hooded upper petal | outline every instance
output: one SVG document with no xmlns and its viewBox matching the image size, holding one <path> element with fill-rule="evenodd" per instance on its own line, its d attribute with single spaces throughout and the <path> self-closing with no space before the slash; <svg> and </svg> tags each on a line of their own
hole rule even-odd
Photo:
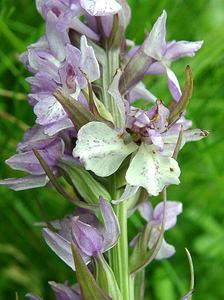
<svg viewBox="0 0 224 300">
<path fill-rule="evenodd" d="M 133 152 L 137 149 L 137 145 L 132 142 L 126 145 L 123 140 L 121 134 L 116 131 L 105 124 L 100 122 L 90 122 L 81 128 L 78 133 L 78 138 L 76 146 L 73 152 L 74 157 L 79 157 L 84 164 L 86 169 L 93 171 L 96 175 L 104 177 L 113 174 L 119 167 L 123 161 L 129 154 Z"/>
<path fill-rule="evenodd" d="M 69 40 L 67 32 L 61 32 L 55 29 L 57 22 L 57 16 L 51 11 L 49 11 L 47 15 L 46 24 L 46 35 L 49 45 L 50 48 L 53 54 L 59 61 L 63 61 L 65 57 L 65 44 L 69 42 Z"/>
<path fill-rule="evenodd" d="M 85 254 L 90 257 L 98 255 L 102 250 L 103 248 L 103 239 L 98 230 L 92 226 L 79 220 L 79 219 L 80 218 L 76 217 L 72 219 L 72 237 L 79 249 Z"/>
<path fill-rule="evenodd" d="M 148 192 L 150 194 L 156 196 L 161 192 L 164 187 L 173 184 L 180 184 L 179 178 L 180 174 L 180 170 L 178 164 L 174 159 L 169 157 L 163 156 L 156 151 L 154 145 L 147 145 L 142 143 L 137 153 L 131 162 L 126 174 L 126 178 L 127 182 L 131 185 L 144 187 Z"/>
<path fill-rule="evenodd" d="M 145 53 L 149 56 L 157 60 L 161 60 L 166 50 L 166 23 L 167 15 L 166 11 L 163 11 L 163 12 L 154 25 L 149 35 L 146 39 L 143 45 Z"/>
</svg>

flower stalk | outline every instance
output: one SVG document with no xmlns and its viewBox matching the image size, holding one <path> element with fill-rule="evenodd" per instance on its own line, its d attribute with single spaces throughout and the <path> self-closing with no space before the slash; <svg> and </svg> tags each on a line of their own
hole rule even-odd
<svg viewBox="0 0 224 300">
<path fill-rule="evenodd" d="M 123 300 L 129 300 L 130 298 L 130 283 L 128 255 L 128 247 L 127 224 L 127 207 L 126 202 L 122 202 L 122 203 L 116 206 L 114 206 L 114 210 L 119 221 L 120 227 L 120 237 L 117 244 L 116 244 L 114 248 L 112 248 L 110 255 L 110 262 L 114 271 L 115 276 L 117 280 L 123 296 Z"/>
</svg>

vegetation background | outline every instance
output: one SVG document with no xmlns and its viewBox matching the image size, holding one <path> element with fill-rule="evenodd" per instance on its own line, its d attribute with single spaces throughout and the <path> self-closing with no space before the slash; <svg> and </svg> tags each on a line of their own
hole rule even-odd
<svg viewBox="0 0 224 300">
<path fill-rule="evenodd" d="M 189 270 L 184 246 L 191 250 L 195 266 L 196 288 L 193 300 L 211 300 L 224 299 L 224 204 L 224 181 L 223 162 L 224 140 L 223 136 L 224 124 L 224 90 L 223 86 L 224 70 L 224 0 L 129 0 L 133 14 L 132 22 L 128 29 L 128 37 L 140 43 L 144 37 L 144 30 L 150 30 L 154 22 L 164 8 L 168 13 L 168 39 L 184 40 L 205 40 L 203 48 L 193 59 L 184 59 L 173 65 L 182 85 L 184 81 L 184 70 L 187 63 L 192 67 L 195 79 L 195 87 L 193 97 L 188 110 L 188 117 L 194 120 L 194 127 L 211 130 L 211 134 L 208 138 L 200 142 L 188 144 L 181 153 L 179 158 L 182 171 L 180 186 L 170 188 L 168 192 L 169 199 L 182 201 L 184 205 L 184 212 L 179 218 L 177 227 L 167 234 L 166 240 L 176 245 L 177 253 L 172 259 L 159 262 L 155 262 L 148 267 L 146 279 L 147 295 L 144 299 L 167 300 L 179 299 L 187 291 L 189 279 Z M 5 188 L 0 188 L 0 299 L 7 300 L 15 299 L 15 291 L 23 300 L 26 292 L 33 291 L 47 300 L 54 299 L 47 283 L 50 279 L 61 283 L 67 279 L 73 281 L 74 275 L 48 248 L 41 237 L 40 231 L 33 224 L 42 219 L 35 200 L 39 199 L 47 212 L 49 219 L 59 217 L 72 209 L 56 192 L 46 188 L 16 193 Z M 13 172 L 4 164 L 4 160 L 14 154 L 17 142 L 21 140 L 24 130 L 35 122 L 31 108 L 27 104 L 25 96 L 29 89 L 25 79 L 28 74 L 18 60 L 18 54 L 24 51 L 29 44 L 37 40 L 44 30 L 44 23 L 35 8 L 34 0 L 0 0 L 0 178 L 19 176 L 18 172 Z M 146 82 L 151 91 L 163 99 L 169 99 L 165 77 L 147 77 Z M 130 237 L 134 235 L 136 228 L 143 221 L 137 216 L 130 220 Z"/>
</svg>

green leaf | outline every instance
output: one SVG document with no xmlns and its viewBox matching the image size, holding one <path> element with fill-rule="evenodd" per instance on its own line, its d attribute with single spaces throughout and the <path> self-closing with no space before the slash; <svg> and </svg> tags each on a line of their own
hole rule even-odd
<svg viewBox="0 0 224 300">
<path fill-rule="evenodd" d="M 88 123 L 88 122 L 100 120 L 95 116 L 81 104 L 81 103 L 74 99 L 69 95 L 65 94 L 62 90 L 58 89 L 54 94 L 55 97 L 62 106 L 67 113 L 69 117 L 73 123 L 75 127 L 79 129 L 80 128 L 84 125 Z"/>
<path fill-rule="evenodd" d="M 92 299 L 97 300 L 112 300 L 109 296 L 105 294 L 105 293 L 98 285 L 95 279 L 82 259 L 77 248 L 75 244 L 72 244 L 72 250 L 74 259 L 74 263 L 76 268 L 76 274 L 80 287 L 82 296 L 84 300 L 88 300 Z"/>
<path fill-rule="evenodd" d="M 102 102 L 96 97 L 95 96 L 93 97 L 94 103 L 100 116 L 104 119 L 112 123 L 113 125 L 114 121 L 113 118 L 111 114 L 106 108 Z"/>
<path fill-rule="evenodd" d="M 143 270 L 137 274 L 134 280 L 134 296 L 135 298 L 133 299 L 144 300 L 145 283 L 145 270 Z"/>
<path fill-rule="evenodd" d="M 140 47 L 136 54 L 130 59 L 125 67 L 123 72 L 121 78 L 120 77 L 119 89 L 122 95 L 126 94 L 129 90 L 129 89 L 135 85 L 144 78 L 144 76 L 149 67 L 152 62 L 152 59 L 144 52 L 143 47 Z"/>
<path fill-rule="evenodd" d="M 107 191 L 105 187 L 94 178 L 90 173 L 80 166 L 78 165 L 62 161 L 59 163 L 59 167 L 65 172 L 68 177 L 69 180 L 73 185 L 79 194 L 84 198 L 87 203 L 92 204 L 99 204 L 99 198 L 101 197 L 108 201 L 112 200 L 111 199 L 109 192 Z"/>
<path fill-rule="evenodd" d="M 41 156 L 37 150 L 33 149 L 33 151 L 36 157 L 40 163 L 46 174 L 50 180 L 50 181 L 55 188 L 61 195 L 74 204 L 82 208 L 91 209 L 97 209 L 97 206 L 89 205 L 82 201 L 81 201 L 68 193 L 60 183 L 59 183 L 57 178 L 50 169 L 45 161 Z"/>
<path fill-rule="evenodd" d="M 107 124 L 110 125 L 111 125 L 110 123 L 114 124 L 114 121 L 112 116 L 110 112 L 108 111 L 103 103 L 103 102 L 100 101 L 92 91 L 92 95 L 91 93 L 91 89 L 89 87 L 89 94 L 84 88 L 83 93 L 87 99 L 89 99 L 90 104 L 92 104 L 92 105 L 96 111 L 97 115 L 98 113 L 99 118 L 102 118 L 102 121 L 108 121 Z"/>
<path fill-rule="evenodd" d="M 185 110 L 186 110 L 187 106 L 188 105 L 192 95 L 193 89 L 193 77 L 192 72 L 190 66 L 187 66 L 186 69 L 186 81 L 184 90 L 182 95 L 179 101 L 177 102 L 173 101 L 170 106 L 169 126 L 170 126 L 178 120 L 182 115 Z"/>
<path fill-rule="evenodd" d="M 117 300 L 122 300 L 122 296 L 113 272 L 111 268 L 106 261 L 103 255 L 99 254 L 95 259 L 96 271 L 96 280 L 99 285 L 112 299 Z"/>
<path fill-rule="evenodd" d="M 181 300 L 191 300 L 192 295 L 194 291 L 194 268 L 192 258 L 190 253 L 188 249 L 186 247 L 185 250 L 187 254 L 190 270 L 190 284 L 188 293 L 181 298 Z"/>
<path fill-rule="evenodd" d="M 175 158 L 173 159 L 177 160 L 178 155 L 181 148 L 183 138 L 183 134 L 184 130 L 182 125 L 181 128 L 178 138 L 174 151 L 172 158 Z"/>
</svg>

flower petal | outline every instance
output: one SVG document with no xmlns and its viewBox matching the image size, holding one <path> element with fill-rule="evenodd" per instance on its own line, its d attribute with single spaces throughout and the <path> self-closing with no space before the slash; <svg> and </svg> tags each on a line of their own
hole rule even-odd
<svg viewBox="0 0 224 300">
<path fill-rule="evenodd" d="M 139 189 L 139 187 L 137 186 L 132 186 L 128 184 L 127 184 L 123 193 L 120 197 L 120 198 L 116 200 L 112 200 L 112 203 L 116 205 L 120 204 L 122 202 L 127 200 L 131 198 L 136 194 Z"/>
<path fill-rule="evenodd" d="M 197 51 L 202 47 L 203 43 L 203 41 L 190 42 L 186 41 L 177 41 L 179 42 L 174 42 L 169 45 L 171 46 L 168 46 L 165 55 L 165 59 L 171 61 L 173 61 L 183 57 L 192 57 L 194 56 L 196 51 Z"/>
<path fill-rule="evenodd" d="M 165 52 L 166 48 L 166 24 L 167 14 L 165 10 L 164 10 L 160 17 L 158 18 L 151 31 L 149 35 L 146 39 L 144 43 L 144 49 L 146 54 L 151 57 L 157 60 L 161 60 Z"/>
<path fill-rule="evenodd" d="M 26 131 L 23 138 L 22 142 L 18 143 L 17 148 L 17 152 L 23 152 L 32 150 L 32 148 L 39 149 L 43 149 L 53 141 L 53 138 L 51 138 L 45 134 L 44 135 L 43 128 L 43 127 L 36 124 L 31 128 Z"/>
<path fill-rule="evenodd" d="M 163 239 L 160 249 L 157 254 L 156 257 L 157 260 L 159 260 L 171 257 L 172 256 L 175 254 L 175 250 L 174 246 L 173 246 L 169 244 Z"/>
<path fill-rule="evenodd" d="M 99 65 L 94 52 L 93 48 L 87 44 L 87 40 L 85 36 L 83 35 L 81 38 L 81 42 L 80 46 L 81 52 L 81 64 L 80 66 L 82 70 L 87 76 L 87 77 L 91 83 L 92 82 L 100 78 L 100 70 Z"/>
<path fill-rule="evenodd" d="M 138 208 L 139 212 L 143 219 L 144 219 L 148 222 L 152 221 L 153 219 L 153 209 L 152 205 L 150 201 L 145 201 L 141 203 L 138 206 Z"/>
<path fill-rule="evenodd" d="M 100 208 L 104 222 L 104 226 L 103 237 L 104 241 L 103 242 L 103 251 L 107 251 L 108 250 L 112 247 L 114 246 L 118 239 L 120 234 L 120 228 L 118 220 L 111 205 L 106 201 L 102 198 L 100 201 Z"/>
<path fill-rule="evenodd" d="M 161 134 L 157 131 L 153 129 L 147 129 L 148 134 L 152 142 L 156 147 L 159 150 L 163 150 L 164 145 L 163 140 Z"/>
<path fill-rule="evenodd" d="M 48 136 L 52 136 L 59 132 L 60 132 L 65 129 L 74 128 L 74 126 L 71 120 L 67 117 L 64 118 L 53 123 L 49 124 L 44 127 L 44 133 L 48 135 Z"/>
<path fill-rule="evenodd" d="M 98 122 L 90 122 L 82 127 L 78 133 L 78 138 L 76 146 L 73 152 L 73 157 L 79 157 L 84 164 L 86 169 L 93 171 L 96 175 L 104 177 L 113 174 L 119 167 L 123 161 L 130 153 L 134 152 L 137 148 L 136 144 L 132 143 L 125 145 L 123 140 L 119 133 L 112 129 L 104 123 Z"/>
<path fill-rule="evenodd" d="M 44 228 L 43 231 L 43 236 L 45 240 L 48 245 L 56 254 L 58 256 L 70 267 L 74 270 L 75 270 L 75 267 L 72 253 L 71 246 L 71 242 L 65 239 L 60 235 L 59 234 L 52 231 L 50 229 Z"/>
<path fill-rule="evenodd" d="M 35 0 L 37 10 L 41 13 L 44 0 Z"/>
<path fill-rule="evenodd" d="M 83 8 L 91 15 L 96 16 L 103 16 L 116 14 L 121 8 L 120 4 L 117 1 L 113 0 L 80 0 L 80 3 Z"/>
<path fill-rule="evenodd" d="M 152 63 L 149 67 L 146 73 L 146 74 L 157 75 L 163 74 L 166 73 L 166 69 L 163 64 L 160 61 L 156 61 Z"/>
<path fill-rule="evenodd" d="M 168 83 L 169 89 L 171 93 L 172 97 L 173 95 L 174 100 L 179 101 L 180 97 L 181 99 L 182 94 L 178 80 L 175 74 L 170 68 L 166 67 L 166 71 L 168 78 Z"/>
<path fill-rule="evenodd" d="M 39 162 L 34 154 L 32 150 L 22 153 L 23 152 L 16 154 L 7 160 L 6 161 L 7 164 L 13 169 L 18 170 L 25 171 L 33 175 L 41 175 L 45 174 L 45 173 Z M 64 152 L 64 143 L 61 139 L 57 139 L 54 141 L 46 147 L 45 148 L 38 151 L 43 159 L 44 159 L 50 168 L 54 168 L 58 159 L 62 157 Z"/>
<path fill-rule="evenodd" d="M 129 93 L 128 100 L 129 98 L 130 103 L 134 102 L 136 100 L 140 99 L 144 99 L 150 102 L 151 103 L 155 103 L 157 99 L 157 97 L 152 94 L 149 90 L 147 90 L 143 82 L 139 82 L 134 88 L 133 87 Z"/>
<path fill-rule="evenodd" d="M 156 151 L 154 145 L 147 145 L 143 143 L 140 147 L 137 153 L 131 162 L 126 174 L 126 179 L 129 184 L 132 185 L 144 187 L 148 192 L 150 194 L 156 196 L 161 192 L 164 187 L 173 184 L 179 184 L 180 182 L 178 177 L 180 176 L 180 170 L 178 164 L 174 159 L 169 157 L 163 156 Z"/>
<path fill-rule="evenodd" d="M 50 285 L 54 292 L 57 299 L 58 300 L 81 300 L 81 297 L 79 293 L 74 290 L 74 289 L 69 287 L 64 284 L 57 283 L 53 282 L 49 282 Z"/>
<path fill-rule="evenodd" d="M 46 24 L 46 36 L 49 43 L 50 48 L 53 54 L 59 61 L 63 61 L 65 57 L 65 44 L 69 42 L 69 40 L 67 32 L 60 32 L 57 30 L 55 30 L 58 18 L 57 17 L 52 11 L 49 11 L 47 15 Z"/>
<path fill-rule="evenodd" d="M 103 248 L 103 239 L 97 229 L 93 227 L 88 224 L 81 222 L 78 217 L 74 217 L 72 221 L 72 237 L 79 249 L 85 254 L 90 257 L 98 255 L 102 250 Z"/>
<path fill-rule="evenodd" d="M 167 201 L 166 204 L 166 211 L 165 224 L 164 229 L 167 230 L 168 230 L 175 226 L 177 221 L 177 216 L 182 213 L 183 207 L 182 203 L 181 202 L 171 201 Z M 155 208 L 153 214 L 153 219 L 161 224 L 162 224 L 163 216 L 163 202 L 160 202 Z"/>
<path fill-rule="evenodd" d="M 47 176 L 45 175 L 35 176 L 30 175 L 20 178 L 11 178 L 3 180 L 0 180 L 0 185 L 6 186 L 15 191 L 19 191 L 24 190 L 41 187 L 46 186 L 49 180 Z"/>
<path fill-rule="evenodd" d="M 74 29 L 74 30 L 83 34 L 89 38 L 95 41 L 99 41 L 99 35 L 90 28 L 85 24 L 78 18 L 74 18 L 71 20 L 70 27 L 70 28 Z"/>
<path fill-rule="evenodd" d="M 43 300 L 43 299 L 33 294 L 29 294 L 31 293 L 24 295 L 28 298 L 30 299 L 28 300 Z"/>
<path fill-rule="evenodd" d="M 162 135 L 164 143 L 164 149 L 163 154 L 172 156 L 177 143 L 181 128 L 182 124 L 184 125 L 184 123 L 175 125 Z M 204 130 L 198 129 L 195 129 L 191 130 L 186 130 L 183 132 L 182 141 L 180 149 L 182 149 L 186 142 L 187 143 L 193 141 L 198 141 L 208 136 L 209 132 Z"/>
<path fill-rule="evenodd" d="M 35 105 L 34 110 L 35 115 L 36 113 L 37 118 L 36 122 L 41 125 L 47 125 L 55 122 L 65 118 L 67 115 L 62 106 L 53 96 L 48 96 L 50 97 L 45 97 Z"/>
</svg>

